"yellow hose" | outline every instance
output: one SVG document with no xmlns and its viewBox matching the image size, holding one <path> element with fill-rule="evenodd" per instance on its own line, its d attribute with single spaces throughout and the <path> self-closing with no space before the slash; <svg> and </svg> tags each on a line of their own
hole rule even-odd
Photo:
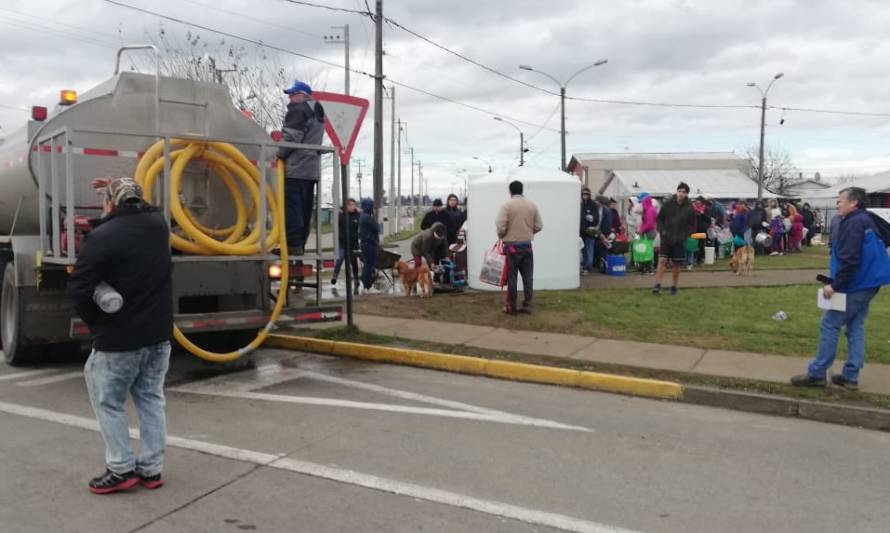
<svg viewBox="0 0 890 533">
<path fill-rule="evenodd" d="M 169 196 L 171 215 L 188 239 L 171 232 L 171 247 L 184 253 L 196 255 L 252 255 L 260 252 L 260 227 L 267 222 L 262 219 L 260 209 L 260 171 L 233 145 L 226 143 L 174 140 L 171 144 L 171 182 Z M 210 352 L 195 345 L 174 324 L 174 338 L 192 354 L 208 361 L 220 363 L 233 361 L 251 352 L 263 344 L 281 313 L 286 299 L 289 269 L 284 216 L 284 166 L 282 161 L 277 162 L 277 195 L 266 189 L 267 206 L 273 214 L 272 225 L 266 239 L 267 249 L 279 245 L 282 268 L 278 295 L 269 321 L 252 342 L 237 350 L 225 353 Z M 184 169 L 193 158 L 205 161 L 212 172 L 220 178 L 232 196 L 236 209 L 236 222 L 227 228 L 209 228 L 199 223 L 194 215 L 180 203 L 180 192 Z M 163 142 L 159 141 L 148 149 L 139 162 L 134 179 L 142 186 L 146 201 L 152 203 L 153 185 L 164 167 Z M 250 208 L 246 204 L 238 182 L 247 189 L 251 203 Z M 256 217 L 252 231 L 244 237 L 249 218 Z"/>
</svg>

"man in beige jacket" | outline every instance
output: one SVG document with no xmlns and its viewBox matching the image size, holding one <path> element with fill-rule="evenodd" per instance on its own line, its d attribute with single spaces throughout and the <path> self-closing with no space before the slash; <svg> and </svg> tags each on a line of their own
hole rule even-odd
<svg viewBox="0 0 890 533">
<path fill-rule="evenodd" d="M 509 184 L 511 199 L 501 207 L 496 220 L 496 229 L 498 236 L 503 242 L 504 252 L 507 258 L 508 276 L 508 288 L 504 312 L 511 315 L 516 312 L 531 313 L 533 286 L 533 257 L 532 242 L 534 235 L 542 230 L 543 224 L 537 206 L 523 196 L 523 184 L 519 181 L 514 181 Z M 517 275 L 521 275 L 524 289 L 524 300 L 521 308 L 516 310 L 517 286 Z"/>
</svg>

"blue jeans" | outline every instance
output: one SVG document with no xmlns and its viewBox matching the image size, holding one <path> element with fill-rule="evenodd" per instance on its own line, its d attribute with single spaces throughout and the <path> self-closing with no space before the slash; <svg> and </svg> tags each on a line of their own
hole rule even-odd
<svg viewBox="0 0 890 533">
<path fill-rule="evenodd" d="M 305 246 L 310 232 L 314 203 L 315 181 L 287 178 L 285 182 L 285 220 L 287 244 L 294 249 Z"/>
<path fill-rule="evenodd" d="M 361 246 L 363 264 L 362 273 L 362 283 L 365 289 L 371 289 L 373 282 L 373 274 L 379 250 L 379 245 L 375 243 L 367 245 L 363 244 Z"/>
<path fill-rule="evenodd" d="M 339 248 L 337 260 L 336 260 L 333 272 L 333 278 L 336 279 L 339 275 L 340 270 L 347 257 L 347 253 L 345 248 L 341 246 Z M 349 254 L 350 258 L 351 274 L 352 281 L 356 282 L 359 275 L 357 258 L 355 253 Z"/>
<path fill-rule="evenodd" d="M 581 269 L 587 271 L 593 271 L 594 267 L 594 254 L 596 238 L 586 237 L 582 237 L 583 243 Z"/>
<path fill-rule="evenodd" d="M 846 312 L 829 310 L 824 313 L 820 327 L 820 339 L 816 357 L 810 364 L 808 368 L 808 373 L 811 377 L 823 379 L 835 360 L 840 330 L 842 326 L 846 329 L 848 356 L 842 372 L 845 379 L 854 383 L 858 383 L 859 372 L 864 365 L 865 353 L 865 321 L 867 317 L 870 302 L 877 293 L 877 288 L 847 293 Z"/>
<path fill-rule="evenodd" d="M 105 457 L 106 467 L 113 472 L 123 474 L 135 469 L 145 476 L 152 476 L 162 472 L 166 435 L 164 384 L 172 346 L 169 341 L 158 344 L 132 351 L 120 352 L 104 352 L 93 350 L 85 365 L 84 373 L 91 403 L 99 424 L 106 448 Z M 140 456 L 136 459 L 131 448 L 127 414 L 125 405 L 128 393 L 132 395 L 139 419 L 141 446 Z"/>
</svg>

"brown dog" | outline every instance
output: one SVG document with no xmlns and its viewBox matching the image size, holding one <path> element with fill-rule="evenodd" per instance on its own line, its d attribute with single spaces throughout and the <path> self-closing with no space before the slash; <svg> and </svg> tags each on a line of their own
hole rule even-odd
<svg viewBox="0 0 890 533">
<path fill-rule="evenodd" d="M 403 288 L 403 293 L 406 297 L 412 295 L 415 291 L 416 286 L 420 285 L 420 297 L 432 297 L 432 277 L 429 269 L 426 265 L 422 265 L 418 268 L 413 268 L 404 261 L 399 261 L 396 266 Z"/>
<path fill-rule="evenodd" d="M 730 266 L 737 275 L 752 275 L 755 255 L 753 247 L 750 245 L 746 245 L 736 249 L 730 261 Z"/>
</svg>

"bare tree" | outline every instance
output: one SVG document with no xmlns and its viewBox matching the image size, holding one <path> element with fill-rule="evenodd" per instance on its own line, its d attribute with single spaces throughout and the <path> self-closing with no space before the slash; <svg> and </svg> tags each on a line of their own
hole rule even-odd
<svg viewBox="0 0 890 533">
<path fill-rule="evenodd" d="M 279 53 L 262 45 L 248 46 L 234 43 L 224 38 L 218 41 L 210 41 L 199 34 L 188 31 L 184 34 L 171 32 L 160 22 L 157 32 L 153 34 L 146 30 L 144 37 L 157 47 L 161 55 L 160 60 L 161 75 L 165 76 L 219 83 L 225 85 L 231 94 L 233 105 L 247 114 L 268 131 L 280 128 L 286 109 L 287 100 L 282 93 L 282 88 L 288 86 L 296 79 L 300 79 L 315 87 L 318 74 L 304 66 L 283 61 Z M 136 71 L 152 71 L 153 66 L 138 55 L 131 55 L 130 69 Z M 119 30 L 121 41 L 125 41 L 123 33 Z"/>
<path fill-rule="evenodd" d="M 794 185 L 802 181 L 799 172 L 791 159 L 790 155 L 786 150 L 779 148 L 768 148 L 765 152 L 764 165 L 763 188 L 779 195 L 783 195 Z M 749 175 L 755 182 L 759 181 L 758 171 L 759 167 L 759 147 L 752 147 L 745 152 L 750 163 Z"/>
</svg>

